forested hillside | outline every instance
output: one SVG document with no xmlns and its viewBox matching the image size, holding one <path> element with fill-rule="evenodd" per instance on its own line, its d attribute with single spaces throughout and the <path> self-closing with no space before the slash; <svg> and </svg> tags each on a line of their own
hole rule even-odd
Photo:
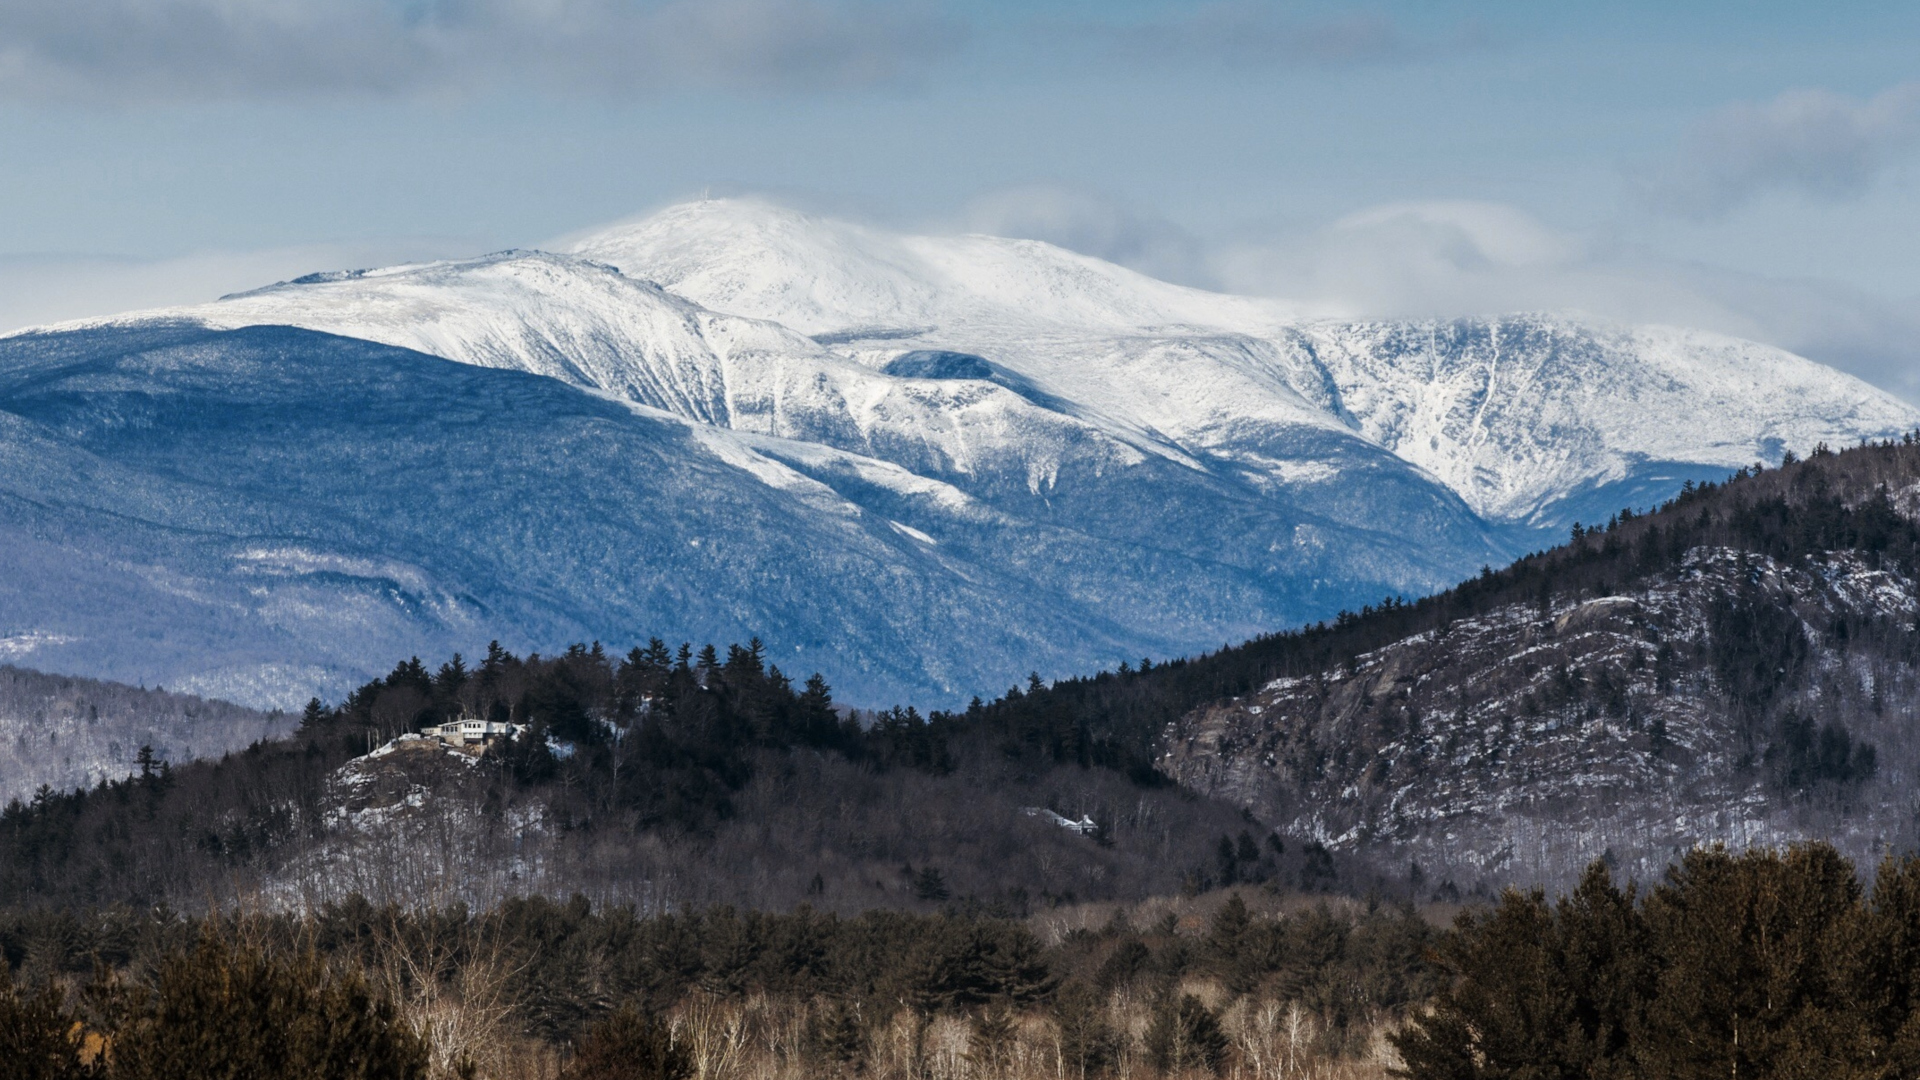
<svg viewBox="0 0 1920 1080">
<path fill-rule="evenodd" d="M 223 701 L 73 676 L 48 674 L 0 664 L 0 799 L 27 798 L 44 784 L 56 792 L 91 786 L 104 779 L 119 779 L 137 770 L 143 746 L 158 760 L 185 760 L 237 750 L 261 739 L 282 736 L 294 728 L 296 718 L 282 713 L 257 711 Z"/>
<path fill-rule="evenodd" d="M 1900 441 L 1835 452 L 1821 446 L 1804 462 L 1789 454 L 1783 469 L 1743 469 L 1723 483 L 1688 484 L 1682 494 L 1650 513 L 1629 509 L 1605 522 L 1579 527 L 1573 541 L 1482 573 L 1434 596 L 1413 599 L 1394 596 L 1314 626 L 1265 635 L 1212 653 L 1057 682 L 1032 694 L 1017 688 L 983 708 L 990 721 L 1003 727 L 1062 729 L 1083 725 L 1100 741 L 1150 759 L 1165 728 L 1199 705 L 1241 695 L 1281 678 L 1300 678 L 1338 669 L 1368 652 L 1474 617 L 1518 605 L 1562 604 L 1597 596 L 1680 567 L 1693 547 L 1717 546 L 1791 562 L 1835 551 L 1858 550 L 1891 569 L 1914 568 L 1915 513 L 1920 510 L 1920 447 L 1910 435 Z"/>
<path fill-rule="evenodd" d="M 0 900 L 59 904 L 249 901 L 308 908 L 359 893 L 382 901 L 491 904 L 516 895 L 584 895 L 653 912 L 722 901 L 778 910 L 799 902 L 848 913 L 889 905 L 928 910 L 963 898 L 1014 914 L 1075 900 L 1142 898 L 1249 880 L 1359 889 L 1318 846 L 1267 842 L 1259 822 L 1215 800 L 1193 798 L 1152 772 L 1143 756 L 1095 733 L 1088 724 L 1013 724 L 1000 714 L 923 716 L 910 707 L 875 715 L 842 714 L 817 676 L 797 686 L 753 645 L 695 651 L 654 642 L 617 659 L 593 645 L 552 657 L 517 657 L 495 647 L 471 668 L 458 656 L 434 668 L 410 659 L 332 708 L 313 702 L 292 737 L 65 795 L 41 794 L 0 814 Z M 403 736 L 465 712 L 529 725 L 527 733 L 476 757 Z M 1091 835 L 1061 827 L 1046 810 L 1096 823 Z"/>
<path fill-rule="evenodd" d="M 1920 763 L 1913 702 L 1919 691 L 1920 533 L 1913 516 L 1920 483 L 1920 449 L 1910 440 L 1834 454 L 1821 447 L 1809 460 L 1691 490 L 1651 515 L 1623 512 L 1594 528 L 1576 528 L 1572 543 L 1418 604 L 1391 603 L 1332 628 L 1267 643 L 1267 663 L 1230 689 L 1234 697 L 1181 715 L 1161 736 L 1159 767 L 1188 787 L 1244 805 L 1289 836 L 1308 837 L 1430 880 L 1567 884 L 1595 857 L 1645 879 L 1695 843 L 1768 844 L 1825 838 L 1865 863 L 1916 842 L 1906 796 Z"/>
</svg>

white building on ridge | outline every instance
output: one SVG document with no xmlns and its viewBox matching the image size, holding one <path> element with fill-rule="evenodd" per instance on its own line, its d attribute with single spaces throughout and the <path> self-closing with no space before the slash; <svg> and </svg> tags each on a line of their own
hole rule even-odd
<svg viewBox="0 0 1920 1080">
<path fill-rule="evenodd" d="M 458 748 L 483 748 L 500 739 L 516 737 L 527 730 L 526 725 L 486 720 L 464 714 L 458 720 L 441 725 L 424 727 L 420 734 Z"/>
</svg>

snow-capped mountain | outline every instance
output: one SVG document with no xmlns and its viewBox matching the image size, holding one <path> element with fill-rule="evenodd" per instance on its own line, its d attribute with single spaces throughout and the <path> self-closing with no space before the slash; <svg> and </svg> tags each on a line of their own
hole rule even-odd
<svg viewBox="0 0 1920 1080">
<path fill-rule="evenodd" d="M 746 199 L 687 204 L 576 239 L 572 250 L 716 309 L 781 322 L 872 364 L 909 347 L 977 353 L 1016 372 L 1050 394 L 1175 442 L 1231 449 L 1248 416 L 1300 402 L 1430 473 L 1491 521 L 1548 527 L 1555 535 L 1584 512 L 1590 519 L 1693 478 L 1779 458 L 1781 450 L 1910 428 L 1918 414 L 1906 404 L 1851 377 L 1776 348 L 1681 328 L 1615 326 L 1550 316 L 1360 323 L 1300 318 L 1289 305 L 1182 288 L 1032 240 L 892 235 Z"/>
<path fill-rule="evenodd" d="M 785 445 L 766 436 L 747 444 L 728 433 L 536 376 L 457 363 L 369 342 L 277 326 L 218 332 L 195 324 L 146 324 L 8 338 L 0 348 L 0 626 L 20 627 L 18 662 L 238 700 L 294 705 L 316 691 L 333 696 L 401 656 L 477 652 L 493 637 L 520 651 L 597 638 L 620 646 L 653 633 L 700 642 L 766 637 L 790 671 L 827 670 L 853 701 L 910 693 L 948 699 L 1013 679 L 1013 662 L 1062 672 L 1097 656 L 1117 660 L 1144 644 L 1164 656 L 1176 639 L 1151 628 L 1195 619 L 1196 595 L 1217 595 L 1259 612 L 1258 574 L 1004 519 L 933 488 L 814 446 L 794 450 L 885 509 L 874 513 L 755 450 Z"/>
<path fill-rule="evenodd" d="M 718 310 L 772 319 L 808 335 L 878 338 L 876 331 L 969 327 L 1006 328 L 1031 333 L 1107 333 L 1169 325 L 1268 327 L 1294 322 L 1294 308 L 1284 303 L 1223 295 L 1165 283 L 1113 264 L 1038 241 L 981 236 L 912 236 L 809 215 L 750 198 L 682 203 L 635 222 L 612 226 L 574 239 L 570 251 L 614 266 Z"/>
<path fill-rule="evenodd" d="M 513 251 L 467 260 L 314 275 L 193 307 L 97 320 L 0 339 L 0 454 L 22 465 L 4 480 L 8 573 L 37 584 L 0 594 L 0 632 L 40 643 L 22 662 L 289 705 L 331 692 L 406 653 L 475 649 L 494 636 L 521 648 L 553 648 L 575 638 L 766 639 L 798 669 L 822 668 L 848 701 L 954 703 L 1036 670 L 1050 675 L 1206 647 L 1399 593 L 1430 592 L 1562 530 L 1782 450 L 1888 434 L 1920 425 L 1919 412 L 1853 379 L 1772 348 L 1678 330 L 1608 327 L 1538 315 L 1429 324 L 1302 321 L 1288 305 L 1179 287 L 1032 240 L 900 236 L 743 200 L 690 204 L 578 239 L 570 253 Z M 310 433 L 295 418 L 303 409 L 330 419 Z"/>
</svg>

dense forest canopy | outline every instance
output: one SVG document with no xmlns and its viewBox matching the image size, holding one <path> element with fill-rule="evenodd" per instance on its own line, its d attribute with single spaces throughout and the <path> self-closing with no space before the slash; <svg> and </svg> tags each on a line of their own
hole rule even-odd
<svg viewBox="0 0 1920 1080">
<path fill-rule="evenodd" d="M 1589 1080 L 1593 1077 L 1898 1078 L 1919 1069 L 1920 859 L 1889 859 L 1867 891 L 1850 863 L 1822 844 L 1781 851 L 1695 850 L 1645 891 L 1595 863 L 1577 889 L 1557 899 L 1509 890 L 1493 907 L 1468 909 L 1444 932 L 1406 906 L 1290 903 L 1261 889 L 1178 904 L 1080 911 L 1073 921 L 1011 920 L 960 907 L 929 915 L 874 911 L 848 920 L 803 908 L 779 915 L 722 908 L 652 918 L 535 898 L 484 911 L 385 908 L 357 900 L 308 913 L 183 919 L 168 912 L 18 910 L 0 913 L 0 1047 L 33 1078 L 231 1075 L 258 1077 L 641 1077 L 648 1080 L 761 1076 L 1029 1080 L 1118 1076 L 1403 1076 L 1411 1080 Z"/>
</svg>

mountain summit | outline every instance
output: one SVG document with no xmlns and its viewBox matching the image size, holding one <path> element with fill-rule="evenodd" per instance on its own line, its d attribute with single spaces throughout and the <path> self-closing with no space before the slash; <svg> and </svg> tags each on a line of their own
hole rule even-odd
<svg viewBox="0 0 1920 1080">
<path fill-rule="evenodd" d="M 1288 304 L 1187 289 L 1033 240 L 899 235 L 745 200 L 693 202 L 580 238 L 569 252 L 512 251 L 466 260 L 314 275 L 200 305 L 31 331 L 0 340 L 0 455 L 24 464 L 1 479 L 11 590 L 0 595 L 0 632 L 26 663 L 284 705 L 339 691 L 397 653 L 476 650 L 492 637 L 524 650 L 585 638 L 765 639 L 789 667 L 823 670 L 849 701 L 954 704 L 1036 671 L 1051 675 L 1193 650 L 1326 616 L 1388 594 L 1426 594 L 1589 521 L 1791 449 L 1881 437 L 1920 425 L 1920 412 L 1854 379 L 1773 348 L 1695 332 L 1529 315 L 1429 323 L 1303 320 Z"/>
<path fill-rule="evenodd" d="M 1716 477 L 1757 461 L 1776 462 L 1783 449 L 1903 431 L 1913 408 L 1858 380 L 1779 349 L 1699 331 L 1534 315 L 1431 321 L 1341 321 L 1301 318 L 1298 306 L 1176 286 L 1041 242 L 980 236 L 903 236 L 825 219 L 751 200 L 707 200 L 578 238 L 572 250 L 720 311 L 775 320 L 871 361 L 913 346 L 978 353 L 1008 366 L 1060 398 L 1176 442 L 1225 443 L 1242 434 L 1247 418 L 1301 403 L 1438 478 L 1489 520 L 1562 531 L 1584 512 L 1592 519 L 1704 474 Z"/>
</svg>

